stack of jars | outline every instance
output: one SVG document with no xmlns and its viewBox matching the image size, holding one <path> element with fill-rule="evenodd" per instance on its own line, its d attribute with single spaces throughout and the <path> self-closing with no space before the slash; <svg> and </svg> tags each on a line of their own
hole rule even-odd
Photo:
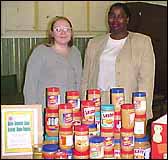
<svg viewBox="0 0 168 160">
<path fill-rule="evenodd" d="M 113 136 L 114 128 L 114 105 L 110 104 L 104 105 L 106 104 L 102 105 L 101 106 L 101 137 L 105 138 L 104 139 L 104 157 L 107 158 L 113 158 L 114 156 L 114 152 L 113 154 L 114 148 L 113 148 L 114 146 L 114 134 Z"/>
<path fill-rule="evenodd" d="M 135 139 L 134 154 L 134 158 L 138 159 L 142 159 L 146 158 L 149 159 L 150 149 L 149 139 L 146 135 L 146 128 L 147 124 L 146 115 L 146 93 L 144 92 L 134 92 L 132 95 L 133 99 L 133 103 L 135 107 L 135 120 L 134 133 Z"/>
<path fill-rule="evenodd" d="M 43 158 L 51 158 L 49 159 L 55 158 L 55 153 L 57 152 L 58 148 L 58 135 L 59 131 L 58 114 L 58 107 L 60 103 L 60 89 L 55 87 L 51 87 L 46 89 L 46 100 L 47 104 L 45 110 L 45 125 L 44 123 L 45 129 L 45 133 L 44 137 L 45 141 L 44 140 L 44 145 L 42 146 Z"/>
<path fill-rule="evenodd" d="M 116 159 L 121 158 L 121 142 L 120 137 L 121 139 L 121 133 L 120 135 L 121 131 L 121 105 L 125 103 L 124 88 L 113 88 L 110 90 L 111 98 L 111 102 L 114 106 L 114 158 Z"/>
<path fill-rule="evenodd" d="M 87 92 L 87 100 L 90 100 L 94 102 L 95 108 L 95 123 L 97 127 L 97 135 L 101 136 L 100 135 L 100 113 L 101 99 L 101 91 L 98 89 L 88 89 Z"/>
</svg>

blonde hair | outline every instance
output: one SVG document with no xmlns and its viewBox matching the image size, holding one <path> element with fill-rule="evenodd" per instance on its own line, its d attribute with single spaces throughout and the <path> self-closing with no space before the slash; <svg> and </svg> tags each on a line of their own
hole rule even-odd
<svg viewBox="0 0 168 160">
<path fill-rule="evenodd" d="M 52 35 L 53 29 L 55 22 L 57 22 L 59 20 L 64 20 L 68 22 L 71 28 L 72 28 L 72 25 L 69 19 L 65 17 L 61 16 L 57 16 L 52 19 L 50 25 L 49 23 L 48 37 L 48 43 L 45 45 L 50 46 L 52 46 L 54 43 L 54 37 Z M 68 42 L 68 46 L 71 47 L 73 46 L 73 32 L 72 32 L 70 41 Z"/>
</svg>

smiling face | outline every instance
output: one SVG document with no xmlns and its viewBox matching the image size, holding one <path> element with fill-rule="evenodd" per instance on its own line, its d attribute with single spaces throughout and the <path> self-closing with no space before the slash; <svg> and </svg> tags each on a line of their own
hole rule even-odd
<svg viewBox="0 0 168 160">
<path fill-rule="evenodd" d="M 108 15 L 108 21 L 110 32 L 111 33 L 115 35 L 120 34 L 120 35 L 122 34 L 126 34 L 127 32 L 127 26 L 129 19 L 129 18 L 122 7 L 114 6 L 116 7 L 112 7 Z"/>
<path fill-rule="evenodd" d="M 72 29 L 69 23 L 67 23 L 69 22 L 63 19 L 60 19 L 58 20 L 54 23 L 51 33 L 52 31 L 52 35 L 54 38 L 55 43 L 61 45 L 68 45 L 69 41 L 70 42 L 72 35 Z"/>
</svg>

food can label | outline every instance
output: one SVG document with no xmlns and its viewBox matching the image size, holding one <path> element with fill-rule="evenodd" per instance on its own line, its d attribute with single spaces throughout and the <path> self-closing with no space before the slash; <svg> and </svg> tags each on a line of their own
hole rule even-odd
<svg viewBox="0 0 168 160">
<path fill-rule="evenodd" d="M 125 146 L 130 147 L 128 146 L 133 147 L 134 145 L 134 136 L 122 136 L 121 141 L 122 146 Z"/>
<path fill-rule="evenodd" d="M 48 95 L 47 102 L 47 106 L 58 106 L 59 103 L 60 105 L 60 95 Z"/>
<path fill-rule="evenodd" d="M 62 117 L 63 115 L 63 124 L 72 124 L 72 113 L 63 113 Z"/>
<path fill-rule="evenodd" d="M 67 103 L 70 103 L 72 105 L 73 111 L 75 110 L 79 110 L 80 108 L 80 99 L 79 98 L 77 99 L 69 99 L 68 98 Z"/>
<path fill-rule="evenodd" d="M 136 148 L 138 149 L 134 149 L 134 159 L 144 159 L 145 150 L 140 148 Z"/>
<path fill-rule="evenodd" d="M 121 157 L 121 150 L 119 149 L 114 149 L 114 158 L 116 159 L 120 159 Z"/>
<path fill-rule="evenodd" d="M 64 136 L 60 135 L 60 145 L 67 146 L 72 146 L 73 144 L 73 135 L 68 135 Z"/>
<path fill-rule="evenodd" d="M 58 117 L 47 117 L 46 121 L 47 119 L 46 124 L 47 124 L 46 127 L 48 130 L 53 130 L 51 131 L 59 129 L 58 128 Z"/>
<path fill-rule="evenodd" d="M 103 158 L 104 156 L 104 150 L 103 146 L 95 145 L 97 146 L 91 147 L 90 148 L 90 158 L 95 158 L 93 159 L 98 158 Z"/>
<path fill-rule="evenodd" d="M 95 116 L 95 107 L 91 107 L 87 108 L 83 108 L 83 116 L 84 120 L 90 122 L 94 122 Z"/>
<path fill-rule="evenodd" d="M 83 147 L 88 147 L 89 145 L 89 137 L 87 136 L 79 136 L 75 135 L 75 147 L 80 147 L 78 146 Z"/>
</svg>

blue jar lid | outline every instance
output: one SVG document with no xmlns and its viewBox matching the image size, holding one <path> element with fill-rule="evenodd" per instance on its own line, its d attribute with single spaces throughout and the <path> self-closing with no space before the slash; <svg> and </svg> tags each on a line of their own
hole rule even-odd
<svg viewBox="0 0 168 160">
<path fill-rule="evenodd" d="M 93 123 L 94 124 L 89 124 L 88 127 L 91 128 L 97 128 L 97 125 Z"/>
<path fill-rule="evenodd" d="M 54 152 L 58 150 L 58 145 L 54 144 L 44 144 L 42 148 L 43 151 L 46 152 Z"/>
<path fill-rule="evenodd" d="M 100 136 L 93 136 L 95 137 L 91 137 L 89 140 L 90 143 L 100 143 L 104 141 L 104 138 Z"/>
<path fill-rule="evenodd" d="M 45 140 L 49 140 L 53 141 L 51 140 L 58 141 L 58 136 L 48 136 L 46 133 L 45 135 Z"/>
<path fill-rule="evenodd" d="M 117 144 L 117 143 L 121 143 L 121 140 L 119 139 L 114 139 L 114 143 Z"/>
<path fill-rule="evenodd" d="M 124 88 L 111 88 L 111 93 L 124 93 Z"/>
<path fill-rule="evenodd" d="M 144 142 L 149 141 L 149 136 L 146 136 L 142 138 L 135 138 L 135 142 Z"/>
<path fill-rule="evenodd" d="M 133 92 L 133 97 L 145 97 L 146 96 L 146 92 Z"/>
<path fill-rule="evenodd" d="M 95 116 L 98 116 L 96 117 L 100 116 L 100 111 L 96 111 L 95 114 Z"/>
<path fill-rule="evenodd" d="M 114 105 L 112 104 L 103 104 L 102 106 L 101 104 L 101 109 L 104 110 L 114 110 Z"/>
</svg>

